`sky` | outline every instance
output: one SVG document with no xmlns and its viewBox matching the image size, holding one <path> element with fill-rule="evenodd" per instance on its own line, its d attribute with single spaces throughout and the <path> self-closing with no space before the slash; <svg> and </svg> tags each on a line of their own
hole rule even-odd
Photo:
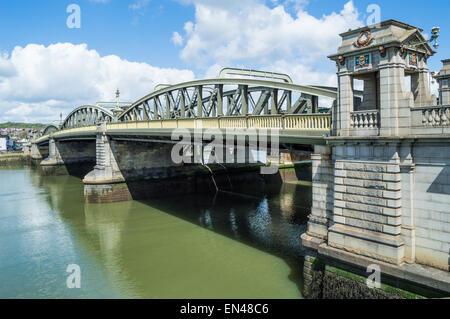
<svg viewBox="0 0 450 319">
<path fill-rule="evenodd" d="M 326 56 L 335 53 L 340 43 L 339 33 L 365 25 L 373 12 L 366 11 L 372 3 L 379 7 L 381 20 L 395 19 L 422 28 L 428 36 L 432 27 L 439 26 L 441 30 L 438 53 L 429 59 L 430 71 L 440 71 L 442 59 L 450 58 L 450 0 L 436 0 L 428 3 L 416 0 L 403 1 L 365 0 L 105 0 L 0 0 L 0 122 L 15 121 L 49 123 L 65 116 L 76 107 L 101 101 L 113 101 L 115 90 L 120 88 L 121 100 L 132 102 L 151 92 L 156 84 L 173 84 L 195 79 L 214 78 L 223 67 L 249 68 L 290 74 L 295 83 L 307 85 L 325 85 L 336 86 L 336 66 Z M 70 9 L 73 3 L 79 7 L 79 19 L 73 19 L 76 12 Z"/>
</svg>

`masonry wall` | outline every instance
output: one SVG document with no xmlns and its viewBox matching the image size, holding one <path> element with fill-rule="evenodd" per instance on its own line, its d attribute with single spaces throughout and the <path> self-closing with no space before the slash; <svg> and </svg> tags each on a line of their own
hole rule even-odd
<svg viewBox="0 0 450 319">
<path fill-rule="evenodd" d="M 355 252 L 360 254 L 389 262 L 400 263 L 404 261 L 404 242 L 401 238 L 401 179 L 399 163 L 396 157 L 396 146 L 387 144 L 366 145 L 362 144 L 338 145 L 334 147 L 335 158 L 334 169 L 334 201 L 333 222 L 328 235 L 328 244 L 333 247 Z"/>
<path fill-rule="evenodd" d="M 154 178 L 167 178 L 168 170 L 164 168 L 182 166 L 182 164 L 174 164 L 171 158 L 171 151 L 174 144 L 162 143 L 150 143 L 112 140 L 111 145 L 112 152 L 118 167 L 118 168 L 125 179 L 131 179 L 151 177 Z"/>
<path fill-rule="evenodd" d="M 57 147 L 60 155 L 65 164 L 68 164 L 84 162 L 95 162 L 96 154 L 95 140 L 88 140 L 86 141 L 66 141 L 68 142 L 60 141 L 57 142 Z"/>
<path fill-rule="evenodd" d="M 449 270 L 450 258 L 450 143 L 442 139 L 417 140 L 391 143 L 374 142 L 370 144 L 356 143 L 335 144 L 333 148 L 334 166 L 333 174 L 334 184 L 334 199 L 332 219 L 328 232 L 328 245 L 367 256 L 395 263 L 414 262 Z"/>
<path fill-rule="evenodd" d="M 450 258 L 450 144 L 437 142 L 433 143 L 418 142 L 413 148 L 415 167 L 413 197 L 414 214 L 416 238 L 416 262 L 431 265 L 442 269 L 449 270 Z"/>
</svg>

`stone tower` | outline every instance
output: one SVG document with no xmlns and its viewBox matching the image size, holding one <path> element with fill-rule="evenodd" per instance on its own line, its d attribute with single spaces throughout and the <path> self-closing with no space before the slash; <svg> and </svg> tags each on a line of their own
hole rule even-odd
<svg viewBox="0 0 450 319">
<path fill-rule="evenodd" d="M 450 105 L 450 84 L 449 86 L 450 80 L 450 59 L 445 59 L 447 60 L 442 60 L 443 66 L 443 67 L 439 73 L 434 77 L 438 82 L 439 86 L 439 104 L 442 105 Z"/>
<path fill-rule="evenodd" d="M 313 183 L 313 205 L 306 233 L 302 235 L 303 244 L 311 250 L 348 261 L 369 258 L 396 265 L 418 262 L 448 270 L 448 245 L 450 241 L 450 234 L 442 231 L 447 224 L 450 201 L 450 186 L 446 178 L 450 163 L 449 158 L 450 151 L 448 119 L 439 116 L 449 111 L 436 106 L 436 98 L 430 92 L 427 59 L 435 53 L 423 36 L 421 29 L 398 21 L 388 20 L 376 25 L 364 27 L 341 34 L 342 42 L 337 52 L 329 57 L 338 67 L 338 99 L 333 111 L 333 133 L 327 140 L 327 147 L 316 147 L 312 157 Z M 445 60 L 443 69 L 436 78 L 440 84 L 441 102 L 449 104 L 448 85 L 444 79 L 450 77 L 449 60 Z M 433 231 L 433 227 L 440 231 L 442 243 L 436 244 L 429 238 L 422 237 Z M 427 210 L 422 207 L 434 208 L 439 223 L 426 223 Z M 357 89 L 363 89 L 363 100 L 353 98 Z M 432 198 L 437 204 L 432 207 Z M 415 235 L 418 228 L 421 236 Z"/>
<path fill-rule="evenodd" d="M 425 41 L 421 29 L 394 20 L 390 20 L 381 23 L 379 27 L 364 27 L 341 34 L 342 42 L 337 53 L 329 57 L 336 62 L 338 70 L 339 99 L 335 113 L 337 126 L 334 133 L 338 136 L 391 136 L 407 134 L 410 126 L 410 118 L 409 107 L 414 106 L 426 106 L 434 104 L 435 99 L 429 92 L 429 79 L 427 63 L 427 59 L 435 53 L 427 42 L 417 46 L 409 45 Z M 359 79 L 363 87 L 363 101 L 356 104 L 353 97 Z"/>
</svg>

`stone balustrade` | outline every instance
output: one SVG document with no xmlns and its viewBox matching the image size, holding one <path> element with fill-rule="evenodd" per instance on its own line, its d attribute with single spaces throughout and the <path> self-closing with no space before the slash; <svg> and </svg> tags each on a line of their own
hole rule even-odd
<svg viewBox="0 0 450 319">
<path fill-rule="evenodd" d="M 351 112 L 350 121 L 350 127 L 353 128 L 360 128 L 367 129 L 378 128 L 379 126 L 378 114 L 378 110 L 367 110 L 363 111 L 359 111 Z"/>
<path fill-rule="evenodd" d="M 107 129 L 118 129 L 122 130 L 131 129 L 167 129 L 188 128 L 192 129 L 197 128 L 216 128 L 225 129 L 230 128 L 247 129 L 251 128 L 262 129 L 274 129 L 302 131 L 321 132 L 328 133 L 331 129 L 331 118 L 330 114 L 284 114 L 280 115 L 248 116 L 235 116 L 207 118 L 186 118 L 159 120 L 120 122 L 112 123 L 107 123 Z M 54 138 L 72 133 L 79 133 L 83 132 L 87 133 L 96 131 L 96 126 L 86 126 L 62 130 L 53 133 Z M 45 135 L 35 141 L 37 143 L 47 140 L 49 136 Z"/>
<path fill-rule="evenodd" d="M 419 108 L 417 109 L 420 110 L 422 117 L 421 116 L 422 121 L 421 122 L 422 126 L 446 126 L 450 125 L 450 106 L 448 105 L 445 106 L 441 105 L 436 106 Z"/>
</svg>

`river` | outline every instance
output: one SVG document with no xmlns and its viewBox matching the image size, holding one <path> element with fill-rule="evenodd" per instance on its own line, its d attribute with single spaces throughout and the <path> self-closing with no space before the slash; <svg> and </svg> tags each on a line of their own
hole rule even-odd
<svg viewBox="0 0 450 319">
<path fill-rule="evenodd" d="M 0 169 L 0 298 L 302 298 L 302 249 L 300 235 L 305 231 L 307 216 L 311 202 L 311 187 L 300 183 L 282 185 L 264 194 L 249 195 L 221 192 L 214 195 L 195 195 L 172 197 L 147 201 L 135 201 L 107 204 L 84 204 L 83 185 L 79 178 L 70 176 L 42 177 L 37 170 L 29 168 L 10 169 Z M 81 271 L 81 288 L 68 289 L 66 282 L 68 277 L 67 266 L 77 264 Z"/>
</svg>

